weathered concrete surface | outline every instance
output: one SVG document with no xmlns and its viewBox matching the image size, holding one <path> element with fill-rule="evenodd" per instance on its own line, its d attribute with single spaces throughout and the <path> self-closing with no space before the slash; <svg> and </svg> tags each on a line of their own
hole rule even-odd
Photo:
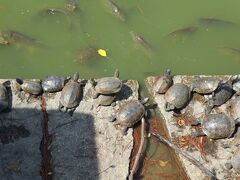
<svg viewBox="0 0 240 180">
<path fill-rule="evenodd" d="M 50 94 L 44 94 L 46 101 L 46 109 L 48 114 L 49 124 L 48 122 L 49 133 L 52 137 L 52 142 L 49 147 L 51 154 L 51 162 L 53 171 L 48 173 L 56 180 L 67 179 L 126 179 L 129 171 L 129 161 L 133 144 L 132 129 L 129 130 L 127 136 L 122 136 L 121 132 L 115 129 L 112 122 L 107 121 L 114 115 L 120 104 L 124 101 L 132 99 L 138 99 L 138 92 L 139 86 L 137 81 L 130 80 L 125 82 L 123 87 L 117 98 L 117 105 L 114 107 L 96 107 L 97 99 L 92 99 L 92 87 L 91 83 L 87 83 L 83 88 L 83 98 L 72 117 L 68 113 L 58 112 L 58 104 L 61 92 Z M 0 179 L 25 179 L 23 180 L 41 179 L 40 173 L 41 169 L 41 159 L 42 161 L 40 146 L 41 148 L 43 114 L 41 108 L 41 98 L 30 98 L 27 102 L 25 93 L 17 91 L 17 86 L 15 81 L 11 81 L 12 97 L 12 111 L 1 113 L 0 117 L 2 124 L 0 127 Z M 7 144 L 5 137 L 6 128 L 10 125 L 20 126 L 19 135 L 14 134 L 10 134 L 8 138 L 14 141 Z M 13 132 L 16 133 L 16 127 Z M 25 128 L 24 131 L 21 125 Z"/>
<path fill-rule="evenodd" d="M 203 160 L 199 151 L 190 149 L 188 151 L 189 153 L 203 164 L 210 170 L 214 169 L 216 171 L 218 179 L 235 179 L 240 176 L 233 171 L 235 170 L 225 170 L 224 165 L 229 161 L 232 156 L 232 153 L 238 148 L 234 144 L 234 138 L 230 138 L 228 139 L 223 139 L 210 142 L 211 145 L 208 151 L 207 156 L 207 162 Z M 160 112 L 164 120 L 167 127 L 168 133 L 172 141 L 176 140 L 176 137 L 178 137 L 191 134 L 192 129 L 188 126 L 183 127 L 185 128 L 180 128 L 177 124 L 177 119 L 173 117 L 173 112 L 166 112 L 164 108 L 165 102 L 164 95 L 156 94 L 153 91 L 153 85 L 156 77 L 148 77 L 145 81 L 147 87 L 150 93 L 153 97 L 155 101 L 158 105 L 158 109 Z M 185 114 L 185 118 L 194 119 L 202 116 L 205 106 L 204 101 L 204 97 L 194 93 L 193 97 L 189 104 L 186 108 L 182 110 L 182 114 Z M 190 179 L 197 180 L 206 179 L 205 175 L 199 169 L 184 158 L 179 154 L 179 158 L 188 175 Z M 184 84 L 190 85 L 192 80 L 193 76 L 174 76 L 174 83 L 181 82 L 186 83 Z M 213 112 L 224 112 L 230 116 L 228 109 L 229 105 L 229 100 L 227 103 L 217 108 L 214 108 Z M 221 79 L 226 80 L 231 76 L 218 76 Z M 224 148 L 225 146 L 229 146 L 228 148 Z"/>
<path fill-rule="evenodd" d="M 1 125 L 0 128 L 0 179 L 5 180 L 17 180 L 21 179 L 28 180 L 37 179 L 35 180 L 41 179 L 40 173 L 41 165 L 41 153 L 39 148 L 40 146 L 42 135 L 41 120 L 42 122 L 42 115 L 40 107 L 40 101 L 38 100 L 32 103 L 27 103 L 22 101 L 16 93 L 15 88 L 13 80 L 11 84 L 12 94 L 12 110 L 9 112 L 5 112 L 0 114 Z"/>
</svg>

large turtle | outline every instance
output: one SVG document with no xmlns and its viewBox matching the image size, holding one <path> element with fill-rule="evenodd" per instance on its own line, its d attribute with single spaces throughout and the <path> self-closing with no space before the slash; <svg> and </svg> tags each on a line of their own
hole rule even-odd
<svg viewBox="0 0 240 180">
<path fill-rule="evenodd" d="M 23 90 L 25 92 L 31 94 L 29 95 L 34 95 L 36 96 L 42 93 L 43 89 L 42 91 L 41 80 L 33 79 L 35 80 L 28 80 L 16 79 L 16 81 L 19 85 L 20 83 L 21 90 Z"/>
<path fill-rule="evenodd" d="M 58 76 L 52 75 L 54 76 L 49 76 L 45 78 L 42 82 L 42 87 L 44 92 L 51 92 L 49 93 L 61 91 L 65 84 L 69 81 L 70 77 L 66 77 Z"/>
<path fill-rule="evenodd" d="M 196 92 L 200 94 L 209 94 L 215 91 L 218 87 L 221 81 L 218 79 L 214 77 L 195 77 L 192 82 L 191 87 L 190 87 L 193 92 Z"/>
<path fill-rule="evenodd" d="M 196 125 L 200 123 L 202 128 L 202 131 L 198 131 L 193 133 L 193 136 L 202 136 L 206 135 L 208 137 L 212 139 L 221 139 L 231 137 L 235 130 L 235 125 L 239 123 L 240 122 L 240 118 L 234 120 L 223 113 L 219 113 L 215 114 L 208 114 L 201 118 L 196 120 L 192 123 L 192 125 Z"/>
<path fill-rule="evenodd" d="M 169 69 L 167 69 L 164 74 L 163 76 L 158 77 L 154 83 L 154 89 L 153 87 L 154 92 L 161 94 L 166 93 L 166 92 L 173 83 L 173 76 L 171 74 L 171 70 Z"/>
<path fill-rule="evenodd" d="M 183 108 L 187 104 L 191 97 L 191 93 L 190 88 L 186 85 L 182 83 L 177 83 L 173 85 L 172 85 L 165 94 L 164 97 L 166 101 L 165 108 L 166 111 L 170 111 L 175 109 L 179 109 Z"/>
<path fill-rule="evenodd" d="M 79 74 L 77 73 L 75 73 L 72 80 L 69 81 L 64 87 L 61 93 L 61 96 L 59 102 L 59 108 L 60 112 L 65 106 L 66 110 L 67 111 L 68 111 L 70 115 L 72 115 L 76 108 L 79 104 L 81 99 L 81 85 L 78 81 L 79 77 Z"/>
<path fill-rule="evenodd" d="M 1 112 L 9 108 L 10 106 L 10 99 L 8 94 L 7 87 L 8 87 L 10 82 L 8 81 L 7 81 L 3 83 L 0 83 L 0 112 Z"/>
<path fill-rule="evenodd" d="M 95 92 L 94 93 L 93 98 L 97 98 L 100 94 L 106 95 L 115 94 L 119 92 L 121 90 L 122 86 L 122 82 L 119 78 L 119 71 L 116 69 L 113 77 L 106 77 L 99 79 L 96 83 L 92 78 L 90 82 L 93 84 Z"/>
<path fill-rule="evenodd" d="M 148 98 L 145 98 L 145 99 L 141 101 L 137 100 L 133 100 L 127 101 L 121 105 L 120 106 L 115 116 L 116 117 L 113 117 L 112 121 L 116 120 L 114 123 L 115 128 L 117 129 L 122 128 L 122 134 L 125 135 L 127 134 L 127 130 L 139 121 L 141 120 L 145 113 L 145 109 L 144 104 L 146 104 L 148 102 Z"/>
</svg>

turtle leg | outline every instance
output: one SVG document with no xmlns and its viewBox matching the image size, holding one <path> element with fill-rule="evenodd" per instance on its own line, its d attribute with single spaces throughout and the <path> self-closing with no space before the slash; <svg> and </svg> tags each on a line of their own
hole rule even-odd
<svg viewBox="0 0 240 180">
<path fill-rule="evenodd" d="M 165 111 L 169 112 L 170 111 L 174 109 L 175 108 L 174 105 L 169 104 L 171 103 L 166 103 L 165 106 Z"/>
<path fill-rule="evenodd" d="M 64 107 L 60 101 L 59 102 L 58 110 L 61 111 L 62 111 L 62 110 Z"/>
<path fill-rule="evenodd" d="M 195 131 L 197 132 L 192 132 L 191 135 L 193 137 L 197 137 L 206 136 L 203 131 Z"/>
<path fill-rule="evenodd" d="M 26 101 L 28 104 L 31 98 L 31 94 L 26 94 L 26 99 L 27 97 Z"/>
<path fill-rule="evenodd" d="M 93 97 L 93 99 L 97 99 L 99 95 L 99 93 L 98 93 L 94 90 L 92 95 Z"/>
<path fill-rule="evenodd" d="M 122 128 L 121 132 L 123 136 L 126 136 L 128 132 L 128 127 L 123 127 L 125 128 Z"/>
<path fill-rule="evenodd" d="M 74 111 L 75 111 L 76 108 L 68 108 L 68 112 L 70 116 L 72 116 Z"/>
</svg>

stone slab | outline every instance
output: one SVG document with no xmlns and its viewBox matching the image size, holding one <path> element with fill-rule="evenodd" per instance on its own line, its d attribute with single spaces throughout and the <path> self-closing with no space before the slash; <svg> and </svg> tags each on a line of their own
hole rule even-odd
<svg viewBox="0 0 240 180">
<path fill-rule="evenodd" d="M 236 174 L 234 170 L 226 170 L 224 166 L 229 161 L 232 156 L 232 153 L 236 151 L 237 147 L 234 144 L 235 138 L 230 138 L 228 139 L 223 139 L 212 142 L 212 149 L 207 150 L 209 151 L 206 157 L 208 161 L 203 160 L 199 151 L 191 149 L 187 150 L 189 154 L 190 154 L 202 163 L 207 168 L 210 170 L 214 169 L 218 178 L 221 179 L 235 179 L 240 177 L 240 175 Z M 173 112 L 166 112 L 164 108 L 165 102 L 164 95 L 154 93 L 153 90 L 154 83 L 157 77 L 149 77 L 145 79 L 145 83 L 149 92 L 153 97 L 154 101 L 158 104 L 158 110 L 161 114 L 167 128 L 168 134 L 171 140 L 174 141 L 178 137 L 190 134 L 192 130 L 189 126 L 185 126 L 185 128 L 180 128 L 177 124 L 176 119 L 173 115 Z M 194 92 L 192 99 L 186 108 L 183 109 L 181 113 L 186 115 L 186 118 L 190 118 L 195 119 L 202 116 L 204 111 L 205 105 L 204 101 L 207 96 L 204 97 Z M 190 179 L 195 180 L 201 180 L 206 178 L 205 174 L 202 173 L 199 169 L 184 158 L 180 155 L 178 155 L 181 162 L 185 170 Z M 194 76 L 186 76 L 174 76 L 174 83 L 181 82 L 190 85 Z M 228 109 L 229 105 L 229 101 L 220 107 L 214 108 L 213 113 L 220 112 L 224 112 L 230 116 Z M 231 77 L 229 76 L 214 76 L 225 81 Z M 190 111 L 190 115 L 188 114 Z"/>
</svg>

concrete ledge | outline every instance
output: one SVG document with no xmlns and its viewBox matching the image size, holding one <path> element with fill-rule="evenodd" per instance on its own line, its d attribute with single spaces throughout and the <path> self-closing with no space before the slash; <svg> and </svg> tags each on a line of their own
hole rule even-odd
<svg viewBox="0 0 240 180">
<path fill-rule="evenodd" d="M 200 152 L 195 149 L 191 148 L 187 149 L 189 153 L 203 164 L 210 170 L 214 169 L 216 171 L 218 179 L 233 179 L 240 176 L 233 170 L 225 170 L 224 165 L 229 161 L 232 156 L 232 154 L 237 148 L 234 144 L 234 138 L 230 138 L 228 139 L 224 139 L 213 141 L 208 141 L 206 150 L 207 156 L 207 162 L 202 159 Z M 190 134 L 191 130 L 190 126 L 185 126 L 184 128 L 180 128 L 177 124 L 177 118 L 173 117 L 173 112 L 166 112 L 164 108 L 165 102 L 164 95 L 156 94 L 153 91 L 153 85 L 157 77 L 148 77 L 145 81 L 148 90 L 157 104 L 158 104 L 158 108 L 167 127 L 168 134 L 172 141 L 176 143 L 176 139 L 181 136 L 188 135 Z M 195 93 L 194 93 L 193 97 L 189 104 L 186 108 L 182 110 L 183 118 L 187 118 L 194 119 L 199 117 L 203 115 L 203 111 L 205 107 L 204 101 L 204 97 Z M 185 168 L 186 172 L 190 179 L 194 180 L 198 180 L 205 179 L 205 175 L 200 170 L 185 159 L 179 154 L 179 158 L 182 163 L 183 167 Z M 174 83 L 181 82 L 190 85 L 192 80 L 193 76 L 174 76 Z M 229 100 L 227 103 L 219 107 L 214 109 L 215 112 L 224 112 L 230 116 L 228 109 L 229 105 Z M 214 76 L 224 80 L 228 80 L 230 76 Z M 227 145 L 230 148 L 223 148 Z"/>
</svg>

